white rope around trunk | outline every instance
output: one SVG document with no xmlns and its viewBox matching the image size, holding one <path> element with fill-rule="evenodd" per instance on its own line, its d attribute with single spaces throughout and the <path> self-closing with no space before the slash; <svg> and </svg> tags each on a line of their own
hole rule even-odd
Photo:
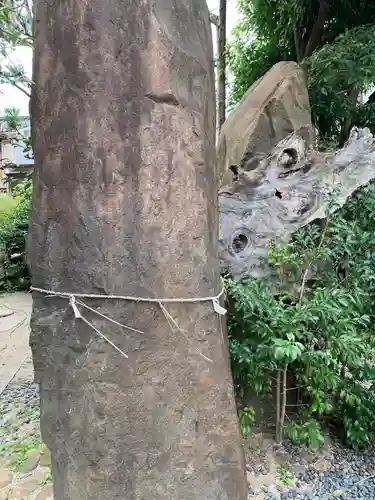
<svg viewBox="0 0 375 500">
<path fill-rule="evenodd" d="M 213 308 L 218 315 L 226 315 L 226 309 L 220 305 L 219 300 L 224 293 L 224 288 L 215 296 L 184 298 L 150 298 L 131 296 L 105 295 L 99 294 L 72 293 L 62 292 L 35 287 L 31 287 L 31 291 L 44 294 L 48 297 L 58 297 L 68 299 L 76 319 L 80 319 L 97 333 L 101 337 L 115 349 L 124 357 L 128 360 L 128 355 L 117 346 L 88 320 L 81 313 L 77 304 L 113 323 L 124 328 L 140 334 L 145 334 L 141 331 L 118 322 L 84 303 L 80 300 L 76 300 L 82 298 L 91 299 L 120 300 L 138 302 L 142 302 L 155 303 L 159 305 L 172 331 L 179 331 L 190 344 L 191 342 L 189 338 L 178 325 L 174 318 L 170 314 L 163 304 L 170 303 L 193 303 L 212 302 Z M 199 351 L 198 352 L 201 356 L 208 361 L 212 362 L 212 360 Z"/>
</svg>

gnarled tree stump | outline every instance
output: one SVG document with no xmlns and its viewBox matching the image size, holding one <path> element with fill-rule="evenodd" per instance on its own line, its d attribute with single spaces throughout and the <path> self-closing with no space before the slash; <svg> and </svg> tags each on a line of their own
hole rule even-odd
<svg viewBox="0 0 375 500">
<path fill-rule="evenodd" d="M 280 141 L 270 154 L 251 158 L 243 167 L 232 165 L 233 182 L 221 188 L 219 194 L 220 227 L 219 244 L 222 270 L 227 270 L 237 279 L 263 276 L 267 267 L 267 246 L 270 239 L 277 241 L 289 237 L 299 228 L 316 219 L 324 218 L 329 203 L 333 196 L 336 207 L 342 206 L 350 195 L 357 189 L 375 178 L 375 147 L 373 137 L 368 129 L 353 129 L 346 145 L 334 154 L 322 154 L 313 150 L 311 142 L 313 135 L 310 127 L 304 127 Z"/>
</svg>

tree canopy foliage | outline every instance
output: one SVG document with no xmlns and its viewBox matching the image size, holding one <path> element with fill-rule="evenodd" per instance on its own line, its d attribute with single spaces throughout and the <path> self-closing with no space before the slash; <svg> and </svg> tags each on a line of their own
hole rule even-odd
<svg viewBox="0 0 375 500">
<path fill-rule="evenodd" d="M 33 47 L 32 26 L 32 8 L 30 0 L 2 0 L 0 8 L 0 52 L 1 56 L 0 69 L 0 83 L 8 83 L 13 85 L 27 95 L 30 96 L 30 92 L 31 82 L 25 73 L 23 66 L 12 61 L 12 53 L 16 47 Z"/>
<path fill-rule="evenodd" d="M 323 137 L 341 142 L 346 139 L 350 125 L 366 125 L 375 130 L 375 121 L 372 122 L 373 111 L 371 102 L 363 107 L 358 102 L 359 95 L 370 88 L 375 81 L 375 3 L 371 0 L 240 0 L 239 4 L 241 18 L 233 33 L 233 38 L 228 48 L 228 60 L 234 79 L 230 94 L 230 101 L 232 105 L 238 101 L 250 86 L 278 61 L 290 60 L 302 63 L 307 71 L 309 91 L 314 121 Z"/>
</svg>

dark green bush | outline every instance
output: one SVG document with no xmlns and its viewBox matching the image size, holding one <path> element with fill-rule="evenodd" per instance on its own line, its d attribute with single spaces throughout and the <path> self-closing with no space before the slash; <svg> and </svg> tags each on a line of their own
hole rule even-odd
<svg viewBox="0 0 375 500">
<path fill-rule="evenodd" d="M 271 289 L 268 280 L 252 280 L 239 283 L 227 279 L 230 349 L 232 368 L 238 394 L 249 389 L 259 394 L 268 394 L 275 376 L 280 384 L 280 405 L 276 413 L 278 437 L 282 439 L 283 430 L 294 440 L 315 446 L 322 438 L 322 428 L 327 424 L 339 434 L 347 444 L 357 448 L 364 446 L 375 438 L 375 370 L 373 363 L 375 356 L 375 186 L 372 184 L 356 192 L 343 208 L 328 216 L 324 224 L 314 224 L 300 230 L 291 242 L 278 246 L 270 245 L 269 254 L 270 270 L 278 276 L 279 290 Z M 283 381 L 289 373 L 294 375 L 302 397 L 299 419 L 284 426 Z"/>
<path fill-rule="evenodd" d="M 16 205 L 10 212 L 6 218 L 0 223 L 0 251 L 1 255 L 0 274 L 0 290 L 9 291 L 28 289 L 30 285 L 30 278 L 26 260 L 26 237 L 28 229 L 28 216 L 30 211 L 32 186 L 30 180 L 14 188 L 13 195 L 17 201 Z"/>
<path fill-rule="evenodd" d="M 368 102 L 358 107 L 357 112 L 355 118 L 355 122 L 354 124 L 360 127 L 367 127 L 371 130 L 372 134 L 375 134 L 375 103 L 371 102 Z"/>
</svg>

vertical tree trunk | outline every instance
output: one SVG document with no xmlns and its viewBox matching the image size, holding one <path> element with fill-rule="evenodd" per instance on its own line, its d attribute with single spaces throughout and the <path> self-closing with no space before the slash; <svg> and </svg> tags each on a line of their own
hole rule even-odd
<svg viewBox="0 0 375 500">
<path fill-rule="evenodd" d="M 29 247 L 29 256 L 34 287 L 68 292 L 147 297 L 187 297 L 216 295 L 220 288 L 216 256 L 218 218 L 215 155 L 215 111 L 211 32 L 205 0 L 107 1 L 68 0 L 64 2 L 36 1 L 34 79 L 32 106 L 33 141 L 36 167 Z M 93 308 L 123 324 L 144 332 L 126 330 L 87 310 L 81 311 L 96 327 L 129 356 L 127 360 L 80 319 L 75 319 L 68 301 L 34 292 L 31 343 L 36 374 L 41 384 L 41 434 L 51 450 L 55 500 L 246 500 L 247 491 L 230 374 L 221 322 L 211 302 L 165 305 L 179 327 L 179 331 L 157 304 L 98 299 L 84 299 Z"/>
<path fill-rule="evenodd" d="M 296 27 L 293 32 L 295 48 L 297 61 L 299 63 L 301 63 L 302 59 L 301 40 L 300 31 L 299 27 Z"/>
<path fill-rule="evenodd" d="M 339 139 L 339 145 L 340 147 L 344 146 L 345 142 L 348 140 L 353 123 L 352 120 L 355 114 L 356 109 L 358 104 L 359 93 L 359 89 L 354 86 L 348 91 L 349 108 L 351 109 L 351 115 L 346 118 L 342 121 Z"/>
<path fill-rule="evenodd" d="M 331 0 L 320 0 L 318 15 L 313 26 L 305 49 L 304 54 L 304 58 L 310 57 L 320 42 L 323 34 L 325 25 L 327 21 L 331 4 Z"/>
<path fill-rule="evenodd" d="M 218 55 L 217 68 L 218 90 L 218 126 L 220 131 L 226 117 L 226 6 L 226 0 L 220 0 L 219 22 L 218 31 Z"/>
</svg>

